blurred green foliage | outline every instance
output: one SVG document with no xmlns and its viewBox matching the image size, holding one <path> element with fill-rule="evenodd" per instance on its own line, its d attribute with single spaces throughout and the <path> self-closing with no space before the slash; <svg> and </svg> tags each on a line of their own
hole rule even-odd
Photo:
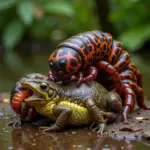
<svg viewBox="0 0 150 150">
<path fill-rule="evenodd" d="M 65 39 L 69 37 L 78 33 L 96 29 L 101 30 L 109 31 L 113 36 L 116 39 L 120 40 L 124 47 L 129 51 L 133 52 L 139 49 L 143 46 L 146 41 L 150 41 L 150 0 L 0 0 L 0 55 L 2 54 L 1 48 L 4 49 L 4 55 L 0 59 L 0 86 L 0 91 L 5 91 L 12 87 L 15 81 L 20 77 L 26 74 L 33 72 L 43 72 L 47 73 L 48 69 L 47 58 L 50 52 L 51 47 Z M 150 76 L 148 72 L 149 63 L 144 61 L 149 60 L 149 54 L 147 57 L 142 60 L 140 55 L 139 59 L 132 58 L 134 63 L 140 66 L 143 70 L 142 70 L 146 75 L 146 89 L 148 95 L 149 91 L 149 86 Z M 23 55 L 19 55 L 15 50 L 21 49 L 24 45 L 26 50 L 33 48 L 35 51 L 37 47 L 43 50 L 41 44 L 48 40 L 48 51 L 37 53 L 31 54 L 29 50 Z M 23 42 L 23 44 L 19 44 Z M 39 45 L 37 44 L 39 41 Z M 46 47 L 44 44 L 44 48 Z"/>
<path fill-rule="evenodd" d="M 84 1 L 76 0 L 7 0 L 9 1 L 4 0 L 0 0 L 0 13 L 4 15 L 0 15 L 0 32 L 2 36 L 2 41 L 4 46 L 6 50 L 12 50 L 18 42 L 24 38 L 24 35 L 29 35 L 27 36 L 31 39 L 49 39 L 53 38 L 53 33 L 56 33 L 53 31 L 60 31 L 63 33 L 57 36 L 65 35 L 64 36 L 70 35 L 87 30 L 89 30 L 97 28 L 96 17 L 91 16 L 93 5 L 93 1 L 89 0 L 82 0 Z M 61 37 L 57 38 L 61 40 Z M 55 32 L 58 33 L 60 32 Z"/>
<path fill-rule="evenodd" d="M 144 43 L 145 41 L 150 40 L 150 1 L 148 0 L 111 0 L 110 3 L 111 1 L 110 7 L 111 5 L 111 11 L 109 15 L 110 20 L 115 24 L 115 27 L 119 37 L 118 38 L 126 48 L 128 48 L 129 51 L 135 51 L 141 47 Z"/>
<path fill-rule="evenodd" d="M 61 40 L 66 38 L 77 33 L 95 29 L 101 29 L 101 25 L 99 25 L 98 16 L 95 6 L 96 6 L 96 1 L 90 0 L 0 0 L 0 30 L 1 40 L 4 46 L 6 51 L 13 50 L 15 46 L 27 36 L 29 40 L 36 39 Z M 109 20 L 113 23 L 117 37 L 114 37 L 121 41 L 125 47 L 129 49 L 130 51 L 134 51 L 138 49 L 142 46 L 144 42 L 150 39 L 150 0 L 108 0 L 110 9 L 109 16 Z M 103 9 L 103 6 L 99 6 L 99 9 Z"/>
</svg>

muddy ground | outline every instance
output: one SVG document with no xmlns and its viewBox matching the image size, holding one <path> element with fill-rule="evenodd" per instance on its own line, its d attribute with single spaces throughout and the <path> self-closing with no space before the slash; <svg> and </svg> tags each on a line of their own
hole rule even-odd
<svg viewBox="0 0 150 150">
<path fill-rule="evenodd" d="M 127 124 L 122 123 L 120 116 L 114 123 L 107 125 L 107 130 L 106 134 L 108 134 L 108 136 L 119 139 L 139 139 L 143 138 L 150 139 L 150 110 L 135 110 L 135 112 L 130 113 L 129 116 L 129 123 Z"/>
<path fill-rule="evenodd" d="M 103 136 L 107 136 L 111 137 L 115 139 L 145 139 L 150 140 L 150 110 L 140 110 L 137 108 L 135 108 L 134 112 L 130 113 L 129 116 L 129 122 L 128 124 L 124 124 L 121 120 L 120 116 L 115 122 L 107 125 L 107 130 L 105 131 Z M 4 113 L 3 110 L 6 112 L 10 113 L 8 114 L 13 113 L 13 112 L 10 107 L 9 102 L 9 94 L 7 93 L 1 93 L 0 96 L 0 100 L 1 104 L 0 107 L 2 111 L 0 113 L 0 118 L 3 113 Z M 87 130 L 87 128 L 84 129 Z"/>
</svg>

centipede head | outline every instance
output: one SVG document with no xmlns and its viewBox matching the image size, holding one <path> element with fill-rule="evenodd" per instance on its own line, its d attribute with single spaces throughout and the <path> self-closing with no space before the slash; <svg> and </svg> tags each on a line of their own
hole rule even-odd
<svg viewBox="0 0 150 150">
<path fill-rule="evenodd" d="M 64 47 L 60 48 L 53 52 L 50 56 L 48 61 L 49 63 L 50 69 L 53 74 L 53 78 L 54 77 L 56 81 L 60 81 L 70 79 L 71 75 L 72 75 L 78 72 L 82 65 L 81 57 L 78 52 L 70 48 L 69 48 Z"/>
</svg>

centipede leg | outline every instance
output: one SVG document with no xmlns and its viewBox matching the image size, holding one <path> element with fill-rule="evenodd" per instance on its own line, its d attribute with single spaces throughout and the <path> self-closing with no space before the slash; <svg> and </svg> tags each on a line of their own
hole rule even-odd
<svg viewBox="0 0 150 150">
<path fill-rule="evenodd" d="M 109 74 L 112 78 L 113 81 L 115 85 L 115 91 L 119 94 L 121 94 L 122 90 L 121 78 L 120 77 L 117 71 L 112 65 L 105 61 L 99 61 L 101 62 L 97 63 L 96 68 L 97 66 L 97 70 L 102 70 Z"/>
<path fill-rule="evenodd" d="M 148 110 L 150 110 L 150 107 L 146 106 L 146 104 L 144 102 L 144 94 L 142 88 L 135 83 L 129 80 L 123 80 L 122 82 L 127 84 L 130 85 L 131 88 L 134 89 L 137 95 L 137 104 L 139 107 L 140 108 Z"/>
<path fill-rule="evenodd" d="M 122 83 L 123 90 L 123 94 L 125 98 L 124 105 L 124 107 L 122 111 L 122 118 L 124 122 L 124 123 L 128 123 L 128 115 L 132 110 L 134 107 L 135 103 L 135 99 L 136 97 L 134 92 L 131 88 L 130 85 L 126 84 L 127 83 Z"/>
<path fill-rule="evenodd" d="M 126 80 L 130 80 L 136 83 L 137 83 L 137 78 L 135 74 L 133 73 L 135 72 L 130 71 L 132 70 L 127 69 L 125 70 L 119 74 L 121 78 L 121 81 Z"/>
<path fill-rule="evenodd" d="M 80 84 L 89 82 L 95 80 L 97 76 L 97 71 L 96 67 L 92 66 L 90 66 L 86 71 L 82 72 L 80 71 L 78 74 L 79 78 L 77 84 L 78 87 Z M 85 77 L 84 76 L 85 72 L 89 74 Z"/>
<path fill-rule="evenodd" d="M 50 71 L 49 70 L 48 77 L 50 81 L 55 81 L 54 76 L 53 78 L 53 73 Z"/>
<path fill-rule="evenodd" d="M 128 65 L 129 70 L 130 70 L 136 75 L 137 81 L 138 86 L 142 87 L 143 84 L 142 79 L 142 74 L 140 72 L 133 63 L 129 63 L 129 67 Z"/>
</svg>

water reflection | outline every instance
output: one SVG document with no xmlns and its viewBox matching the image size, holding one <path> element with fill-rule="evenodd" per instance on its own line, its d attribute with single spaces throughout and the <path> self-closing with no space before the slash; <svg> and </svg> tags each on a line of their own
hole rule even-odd
<svg viewBox="0 0 150 150">
<path fill-rule="evenodd" d="M 107 135 L 106 135 L 102 137 L 100 135 L 85 128 L 77 129 L 79 128 L 69 129 L 64 130 L 61 132 L 51 132 L 44 134 L 38 129 L 38 126 L 29 124 L 24 124 L 21 128 L 15 129 L 11 127 L 6 127 L 6 125 L 5 124 L 9 122 L 10 118 L 13 114 L 9 104 L 0 103 L 1 105 L 0 111 L 2 115 L 1 114 L 0 123 L 0 143 L 1 147 L 0 149 L 5 150 L 12 150 L 10 149 L 19 150 L 122 150 L 120 149 L 128 150 L 126 149 L 133 150 L 149 150 L 150 145 L 150 141 L 144 141 L 140 139 L 136 139 L 127 135 L 125 140 L 124 137 L 116 138 L 108 138 Z"/>
<path fill-rule="evenodd" d="M 132 149 L 132 150 L 136 149 L 137 150 L 141 147 L 146 150 L 148 147 L 145 145 L 140 143 L 140 141 L 138 142 L 131 140 L 124 140 L 126 141 L 120 140 L 114 140 L 110 138 L 103 138 L 97 134 L 95 133 L 90 132 L 86 130 L 79 130 L 66 132 L 58 133 L 54 133 L 44 134 L 38 131 L 36 127 L 30 127 L 32 126 L 28 127 L 27 127 L 19 129 L 13 129 L 12 134 L 12 140 L 14 149 L 24 150 L 25 149 L 32 150 L 34 149 L 39 150 L 43 149 L 44 150 L 90 150 L 109 150 Z"/>
</svg>

